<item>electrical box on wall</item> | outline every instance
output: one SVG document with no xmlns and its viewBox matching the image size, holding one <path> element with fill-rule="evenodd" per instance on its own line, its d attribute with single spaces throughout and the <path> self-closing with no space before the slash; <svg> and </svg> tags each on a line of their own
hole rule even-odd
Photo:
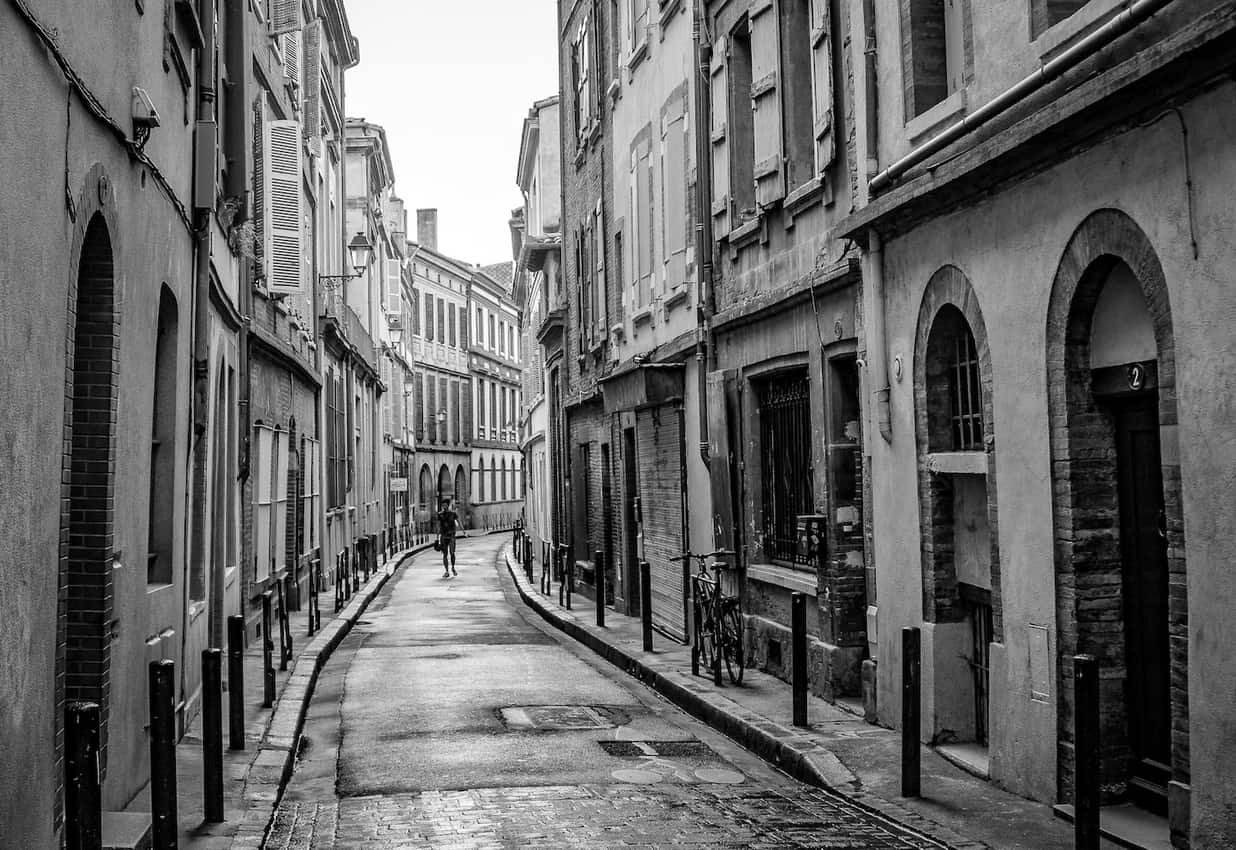
<svg viewBox="0 0 1236 850">
<path fill-rule="evenodd" d="M 193 200 L 194 208 L 200 210 L 213 208 L 215 204 L 218 146 L 217 139 L 217 123 L 212 121 L 197 121 L 195 129 L 195 149 L 193 183 Z"/>
</svg>

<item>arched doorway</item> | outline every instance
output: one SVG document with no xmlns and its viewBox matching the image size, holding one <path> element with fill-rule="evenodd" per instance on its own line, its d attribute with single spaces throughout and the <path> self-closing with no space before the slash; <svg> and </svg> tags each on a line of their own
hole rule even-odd
<svg viewBox="0 0 1236 850">
<path fill-rule="evenodd" d="M 113 618 L 112 563 L 114 552 L 114 484 L 119 324 L 116 313 L 112 236 L 102 214 L 98 212 L 89 220 L 82 243 L 72 301 L 71 323 L 72 347 L 66 365 L 66 420 L 70 433 L 62 464 L 68 483 L 62 500 L 60 566 L 60 617 L 65 643 L 57 658 L 57 694 L 61 719 L 66 702 L 85 700 L 101 705 L 100 765 L 106 770 L 110 692 L 110 625 Z"/>
<path fill-rule="evenodd" d="M 1065 251 L 1054 282 L 1048 320 L 1048 392 L 1051 423 L 1059 645 L 1058 755 L 1061 799 L 1073 798 L 1073 655 L 1088 652 L 1100 661 L 1100 771 L 1104 803 L 1129 801 L 1166 814 L 1171 784 L 1188 787 L 1188 709 L 1187 602 L 1179 466 L 1175 441 L 1176 405 L 1174 342 L 1166 282 L 1157 255 L 1139 226 L 1119 210 L 1100 210 L 1081 224 Z M 1172 805 L 1187 806 L 1187 797 L 1181 794 Z"/>
<path fill-rule="evenodd" d="M 437 500 L 434 509 L 438 509 L 443 499 L 452 498 L 454 494 L 453 478 L 448 467 L 444 463 L 440 468 L 438 476 L 437 487 Z"/>
<path fill-rule="evenodd" d="M 919 458 L 919 474 L 923 618 L 930 628 L 933 691 L 930 695 L 929 729 L 932 740 L 973 742 L 985 747 L 990 741 L 992 720 L 989 709 L 991 644 L 1002 642 L 1003 631 L 997 527 L 994 455 L 989 450 L 994 443 L 991 361 L 985 326 L 975 293 L 967 277 L 955 266 L 943 266 L 929 280 L 920 309 L 916 339 L 915 374 L 916 430 Z"/>
<path fill-rule="evenodd" d="M 467 476 L 463 466 L 459 465 L 456 469 L 454 479 L 454 493 L 457 504 L 456 508 L 458 512 L 462 512 L 468 504 L 467 480 Z"/>
<path fill-rule="evenodd" d="M 432 510 L 433 490 L 433 477 L 428 464 L 422 465 L 419 475 L 418 494 L 418 509 L 423 514 Z"/>
</svg>

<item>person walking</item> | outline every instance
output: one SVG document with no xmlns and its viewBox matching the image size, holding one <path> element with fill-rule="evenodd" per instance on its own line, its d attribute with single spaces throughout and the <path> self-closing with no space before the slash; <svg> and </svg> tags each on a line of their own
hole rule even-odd
<svg viewBox="0 0 1236 850">
<path fill-rule="evenodd" d="M 451 499 L 444 499 L 441 504 L 441 509 L 437 515 L 439 532 L 439 543 L 443 558 L 444 571 L 443 578 L 447 578 L 453 575 L 457 576 L 456 565 L 456 551 L 455 537 L 459 521 L 458 516 L 451 508 Z"/>
</svg>

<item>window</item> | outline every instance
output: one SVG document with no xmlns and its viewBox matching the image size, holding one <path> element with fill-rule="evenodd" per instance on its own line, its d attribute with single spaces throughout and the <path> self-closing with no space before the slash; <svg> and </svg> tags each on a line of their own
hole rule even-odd
<svg viewBox="0 0 1236 850">
<path fill-rule="evenodd" d="M 452 347 L 456 347 L 457 343 L 456 326 L 456 314 L 453 306 L 447 311 L 449 319 L 449 345 Z"/>
<path fill-rule="evenodd" d="M 762 546 L 765 558 L 807 569 L 814 569 L 814 564 L 797 563 L 797 517 L 814 510 L 812 474 L 811 433 L 808 378 L 805 371 L 795 371 L 768 379 L 757 386 L 761 468 L 761 500 Z"/>
<path fill-rule="evenodd" d="M 464 349 L 468 347 L 468 327 L 466 307 L 460 305 L 458 308 L 459 334 L 459 348 Z"/>
<path fill-rule="evenodd" d="M 690 213 L 687 202 L 687 176 L 686 172 L 687 150 L 685 96 L 676 96 L 663 111 L 661 142 L 662 259 L 664 266 L 664 284 L 666 288 L 675 289 L 685 284 L 686 272 L 686 237 Z"/>
<path fill-rule="evenodd" d="M 495 318 L 493 315 L 488 315 L 488 347 L 491 351 L 496 349 Z"/>
<path fill-rule="evenodd" d="M 781 55 L 785 165 L 787 186 L 794 188 L 803 185 L 815 176 L 812 109 L 812 48 L 816 35 L 813 31 L 809 19 L 810 0 L 780 0 L 780 39 Z"/>
<path fill-rule="evenodd" d="M 954 450 L 983 450 L 983 420 L 978 358 L 973 336 L 968 327 L 963 327 L 954 335 L 952 361 L 949 373 L 949 390 L 953 446 Z"/>
<path fill-rule="evenodd" d="M 575 99 L 575 119 L 577 140 L 581 145 L 591 128 L 593 112 L 593 81 L 591 77 L 591 41 L 590 16 L 584 16 L 572 45 L 571 57 L 572 81 Z"/>
<path fill-rule="evenodd" d="M 434 331 L 435 326 L 434 319 L 434 296 L 426 292 L 424 299 L 425 305 L 425 337 L 426 341 L 432 342 L 435 336 Z"/>
<path fill-rule="evenodd" d="M 483 311 L 481 307 L 477 306 L 475 315 L 476 325 L 476 345 L 483 346 L 485 342 L 485 337 L 483 319 Z"/>
<path fill-rule="evenodd" d="M 506 353 L 506 323 L 501 321 L 498 324 L 499 333 L 498 336 L 498 350 L 500 354 L 505 355 Z"/>
<path fill-rule="evenodd" d="M 478 437 L 484 439 L 486 435 L 486 427 L 485 408 L 486 398 L 485 389 L 486 383 L 485 379 L 478 379 L 478 390 L 476 400 L 477 411 Z"/>
<path fill-rule="evenodd" d="M 501 499 L 505 501 L 508 497 L 507 466 L 507 462 L 506 458 L 503 458 L 501 464 L 501 478 L 500 483 Z"/>
<path fill-rule="evenodd" d="M 320 470 L 321 446 L 316 439 L 302 438 L 302 461 L 301 465 L 303 473 L 302 504 L 302 514 L 304 518 L 302 553 L 308 555 L 319 545 L 317 520 L 321 505 Z"/>
<path fill-rule="evenodd" d="M 630 40 L 632 56 L 632 61 L 635 61 L 635 54 L 647 46 L 649 25 L 649 0 L 630 0 Z"/>
<path fill-rule="evenodd" d="M 342 407 L 343 399 L 343 383 L 339 373 L 336 371 L 327 373 L 326 388 L 326 440 L 327 462 L 326 474 L 327 488 L 327 509 L 342 507 L 346 485 L 346 449 L 344 448 L 346 436 L 345 414 Z"/>
<path fill-rule="evenodd" d="M 461 388 L 459 381 L 453 381 L 451 385 L 452 415 L 452 441 L 455 443 L 460 443 L 462 434 Z"/>
<path fill-rule="evenodd" d="M 927 391 L 927 419 L 928 451 L 982 451 L 984 447 L 983 397 L 981 387 L 979 361 L 974 338 L 966 319 L 956 307 L 948 305 L 941 309 L 934 320 L 929 338 L 924 365 Z"/>
<path fill-rule="evenodd" d="M 439 297 L 437 301 L 437 325 L 438 329 L 437 342 L 446 342 L 446 338 L 447 324 L 445 320 L 445 310 L 446 306 L 444 298 Z"/>
<path fill-rule="evenodd" d="M 490 397 L 490 423 L 491 439 L 498 439 L 498 420 L 497 385 L 492 382 L 489 383 Z"/>
<path fill-rule="evenodd" d="M 631 154 L 630 202 L 629 218 L 632 224 L 630 234 L 632 285 L 632 301 L 638 310 L 650 305 L 652 292 L 653 256 L 653 177 L 649 160 L 650 154 L 650 144 L 646 138 L 634 145 Z"/>
<path fill-rule="evenodd" d="M 905 56 L 906 65 L 903 69 L 905 97 L 905 117 L 907 121 L 923 113 L 963 87 L 970 62 L 971 47 L 965 36 L 965 21 L 969 16 L 969 0 L 902 0 L 902 30 L 909 33 L 909 50 Z"/>
<path fill-rule="evenodd" d="M 591 294 L 592 308 L 591 335 L 595 345 L 605 337 L 606 295 L 603 210 L 599 200 L 594 210 L 590 250 L 592 254 L 591 276 L 592 280 Z"/>
<path fill-rule="evenodd" d="M 622 233 L 620 229 L 614 236 L 613 249 L 613 255 L 616 266 L 614 278 L 619 291 L 626 283 L 624 276 L 624 249 Z M 616 300 L 616 323 L 622 323 L 624 319 L 624 312 L 623 307 L 625 300 L 621 295 Z"/>
<path fill-rule="evenodd" d="M 485 477 L 485 461 L 483 457 L 479 459 L 479 467 L 477 479 L 478 481 L 477 492 L 478 502 L 484 502 L 486 498 Z"/>
<path fill-rule="evenodd" d="M 728 123 L 726 141 L 728 152 L 728 182 L 730 193 L 730 227 L 736 227 L 756 215 L 754 177 L 754 131 L 751 106 L 752 72 L 751 40 L 748 25 L 745 19 L 731 34 L 726 60 L 726 74 L 728 78 L 727 107 Z"/>
<path fill-rule="evenodd" d="M 169 584 L 173 581 L 174 497 L 176 419 L 176 378 L 178 351 L 178 312 L 175 298 L 165 284 L 161 289 L 156 336 L 149 475 L 150 479 L 148 517 L 147 579 L 149 583 Z"/>
<path fill-rule="evenodd" d="M 1066 19 L 1087 4 L 1090 0 L 1031 0 L 1031 21 L 1032 37 L 1037 38 L 1043 31 Z"/>
<path fill-rule="evenodd" d="M 257 436 L 257 454 L 254 465 L 257 474 L 254 527 L 254 554 L 256 566 L 256 580 L 261 581 L 267 579 L 284 564 L 288 503 L 288 453 L 287 436 L 284 431 L 260 424 L 256 426 Z"/>
</svg>

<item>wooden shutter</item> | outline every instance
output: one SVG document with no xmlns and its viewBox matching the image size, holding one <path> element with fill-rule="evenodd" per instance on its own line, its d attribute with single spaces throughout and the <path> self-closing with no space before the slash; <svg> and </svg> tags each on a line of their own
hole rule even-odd
<svg viewBox="0 0 1236 850">
<path fill-rule="evenodd" d="M 685 257 L 689 211 L 687 207 L 686 164 L 686 120 L 684 100 L 676 100 L 670 113 L 663 118 L 664 127 L 662 135 L 662 178 L 663 210 L 662 214 L 664 238 L 663 259 L 665 266 L 665 283 L 668 288 L 677 288 L 685 282 Z"/>
<path fill-rule="evenodd" d="M 401 282 L 401 264 L 399 258 L 386 259 L 386 292 L 385 307 L 388 313 L 395 316 L 400 316 L 402 311 Z"/>
<path fill-rule="evenodd" d="M 266 205 L 267 257 L 267 286 L 273 292 L 299 292 L 302 285 L 302 168 L 299 121 L 277 120 L 267 123 L 265 158 L 264 168 L 265 174 L 264 200 Z"/>
<path fill-rule="evenodd" d="M 320 20 L 314 20 L 305 28 L 304 47 L 304 60 L 302 69 L 304 101 L 304 134 L 311 153 L 315 156 L 320 156 L 322 151 L 321 126 L 321 45 L 322 24 Z"/>
<path fill-rule="evenodd" d="M 777 0 L 755 0 L 749 13 L 752 66 L 751 99 L 753 114 L 754 158 L 753 172 L 755 183 L 757 205 L 764 207 L 784 197 L 783 151 L 781 110 L 778 84 L 779 80 L 779 38 Z"/>
<path fill-rule="evenodd" d="M 728 406 L 730 397 L 736 378 L 735 370 L 710 372 L 707 376 L 706 399 L 709 433 L 709 471 L 711 483 L 713 538 L 715 548 L 736 551 L 735 518 L 733 491 L 734 474 L 732 453 L 730 443 Z"/>
<path fill-rule="evenodd" d="M 605 252 L 606 241 L 603 224 L 603 212 L 601 203 L 598 199 L 594 214 L 594 227 L 595 281 L 594 310 L 593 321 L 597 330 L 596 339 L 604 339 L 607 334 L 606 318 L 607 314 L 607 290 Z M 514 347 L 514 331 L 508 353 L 512 359 L 517 359 Z"/>
<path fill-rule="evenodd" d="M 714 238 L 724 237 L 730 230 L 729 202 L 730 182 L 729 157 L 727 131 L 728 94 L 726 52 L 728 48 L 726 39 L 722 37 L 714 44 L 711 61 L 711 127 L 710 131 L 712 158 L 711 166 L 712 184 L 712 211 Z"/>
<path fill-rule="evenodd" d="M 834 96 L 833 91 L 830 13 L 828 0 L 811 0 L 811 25 L 813 112 L 813 128 L 815 143 L 815 167 L 817 175 L 822 175 L 835 159 L 835 135 L 833 127 Z"/>
<path fill-rule="evenodd" d="M 282 54 L 285 76 L 299 88 L 302 87 L 301 70 L 302 61 L 301 52 L 301 35 L 299 30 L 285 33 L 280 38 L 280 46 Z"/>
<path fill-rule="evenodd" d="M 270 10 L 269 29 L 270 35 L 277 36 L 294 30 L 298 30 L 302 27 L 301 8 L 301 0 L 270 0 L 269 6 Z"/>
</svg>

